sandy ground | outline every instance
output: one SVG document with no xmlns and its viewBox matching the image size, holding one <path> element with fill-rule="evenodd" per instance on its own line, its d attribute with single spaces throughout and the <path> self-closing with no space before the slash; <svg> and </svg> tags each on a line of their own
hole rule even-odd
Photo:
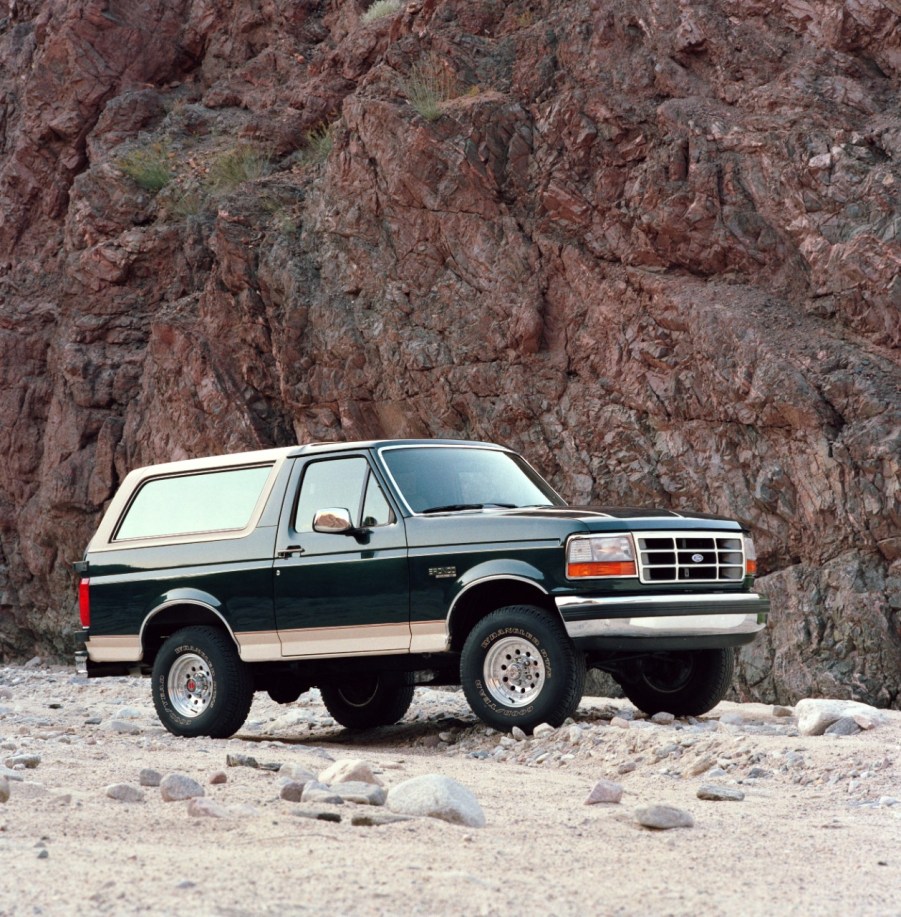
<svg viewBox="0 0 901 917">
<path fill-rule="evenodd" d="M 326 914 L 643 915 L 901 914 L 901 713 L 890 713 L 886 724 L 850 737 L 799 737 L 794 721 L 763 705 L 723 703 L 703 719 L 660 726 L 643 720 L 611 726 L 612 715 L 636 715 L 626 700 L 585 699 L 574 721 L 545 739 L 516 742 L 476 722 L 458 692 L 419 689 L 408 718 L 395 727 L 352 734 L 333 724 L 314 692 L 285 708 L 258 694 L 245 729 L 231 740 L 176 739 L 156 722 L 146 679 L 86 680 L 63 668 L 0 666 L 0 762 L 14 765 L 9 799 L 0 809 L 0 914 L 99 914 L 290 915 Z M 227 754 L 252 755 L 259 763 L 327 765 L 329 758 L 359 758 L 369 763 L 389 788 L 411 776 L 438 773 L 458 780 L 478 797 L 488 824 L 479 830 L 426 818 L 371 828 L 350 824 L 351 803 L 333 807 L 344 815 L 340 824 L 297 817 L 298 804 L 279 799 L 280 777 L 272 770 L 225 766 Z M 163 802 L 159 788 L 143 787 L 144 801 L 129 803 L 107 797 L 108 784 L 138 785 L 141 768 L 188 774 L 231 813 L 221 818 L 190 816 L 187 802 Z M 657 802 L 690 811 L 695 827 L 653 832 L 636 824 L 634 809 Z M 626 791 L 620 804 L 585 805 L 586 794 L 600 778 L 618 781 Z M 703 801 L 696 796 L 701 784 L 740 787 L 743 801 Z M 227 773 L 226 783 L 209 784 L 217 770 Z"/>
</svg>

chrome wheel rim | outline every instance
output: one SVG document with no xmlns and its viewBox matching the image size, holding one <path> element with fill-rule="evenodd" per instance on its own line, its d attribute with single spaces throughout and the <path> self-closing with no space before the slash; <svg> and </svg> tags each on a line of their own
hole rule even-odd
<svg viewBox="0 0 901 917">
<path fill-rule="evenodd" d="M 173 707 L 178 714 L 187 718 L 196 718 L 208 708 L 213 694 L 213 681 L 210 667 L 206 660 L 194 653 L 186 653 L 178 658 L 169 671 L 167 682 L 167 691 Z"/>
<path fill-rule="evenodd" d="M 537 647 L 527 640 L 519 637 L 506 637 L 491 647 L 485 658 L 483 672 L 486 689 L 493 699 L 508 707 L 523 707 L 533 702 L 542 691 L 546 678 L 545 664 Z"/>
</svg>

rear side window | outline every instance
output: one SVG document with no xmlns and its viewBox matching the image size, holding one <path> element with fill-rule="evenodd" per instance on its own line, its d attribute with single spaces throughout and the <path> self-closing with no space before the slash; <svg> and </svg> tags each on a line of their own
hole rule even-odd
<svg viewBox="0 0 901 917">
<path fill-rule="evenodd" d="M 249 522 L 271 471 L 271 465 L 255 467 L 231 469 L 153 479 L 143 484 L 132 501 L 116 533 L 115 540 L 162 537 L 243 529 Z"/>
</svg>

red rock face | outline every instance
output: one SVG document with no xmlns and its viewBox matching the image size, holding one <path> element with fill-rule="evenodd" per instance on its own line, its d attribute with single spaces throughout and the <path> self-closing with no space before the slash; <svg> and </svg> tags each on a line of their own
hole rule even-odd
<svg viewBox="0 0 901 917">
<path fill-rule="evenodd" d="M 717 3 L 641 0 L 573 3 L 415 0 L 380 20 L 363 22 L 363 3 L 16 0 L 0 31 L 0 654 L 63 653 L 76 620 L 69 562 L 77 558 L 123 474 L 137 464 L 296 441 L 406 435 L 469 436 L 501 441 L 525 452 L 572 501 L 653 504 L 736 515 L 754 531 L 774 612 L 767 636 L 741 653 L 739 690 L 751 697 L 785 702 L 815 692 L 895 705 L 901 696 L 901 516 L 898 495 L 901 262 L 901 16 L 879 0 Z M 417 74 L 447 97 L 427 119 L 411 105 Z M 134 163 L 166 167 L 155 187 Z"/>
</svg>

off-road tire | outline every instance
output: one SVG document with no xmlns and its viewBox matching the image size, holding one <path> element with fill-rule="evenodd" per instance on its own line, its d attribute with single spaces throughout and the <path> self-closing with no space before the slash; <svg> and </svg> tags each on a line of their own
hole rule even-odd
<svg viewBox="0 0 901 917">
<path fill-rule="evenodd" d="M 641 710 L 650 715 L 660 712 L 667 712 L 677 716 L 699 716 L 709 711 L 721 701 L 731 687 L 736 657 L 732 648 L 720 649 L 707 649 L 654 654 L 641 661 L 628 679 L 624 678 L 619 682 L 626 697 Z"/>
<path fill-rule="evenodd" d="M 405 684 L 396 678 L 380 674 L 353 679 L 341 684 L 325 684 L 320 686 L 323 703 L 333 718 L 342 726 L 352 729 L 363 729 L 395 724 L 403 718 L 412 703 L 415 686 Z"/>
<path fill-rule="evenodd" d="M 210 626 L 192 626 L 181 629 L 167 639 L 158 653 L 152 670 L 152 691 L 154 704 L 160 720 L 167 730 L 176 736 L 226 738 L 234 734 L 245 722 L 253 699 L 254 683 L 250 668 L 241 661 L 234 643 L 227 633 Z"/>
<path fill-rule="evenodd" d="M 507 731 L 516 726 L 528 732 L 541 723 L 558 726 L 575 711 L 582 697 L 586 671 L 584 655 L 575 646 L 559 620 L 536 606 L 518 605 L 499 608 L 478 622 L 467 637 L 461 657 L 461 681 L 465 695 L 474 713 L 489 726 Z"/>
</svg>

